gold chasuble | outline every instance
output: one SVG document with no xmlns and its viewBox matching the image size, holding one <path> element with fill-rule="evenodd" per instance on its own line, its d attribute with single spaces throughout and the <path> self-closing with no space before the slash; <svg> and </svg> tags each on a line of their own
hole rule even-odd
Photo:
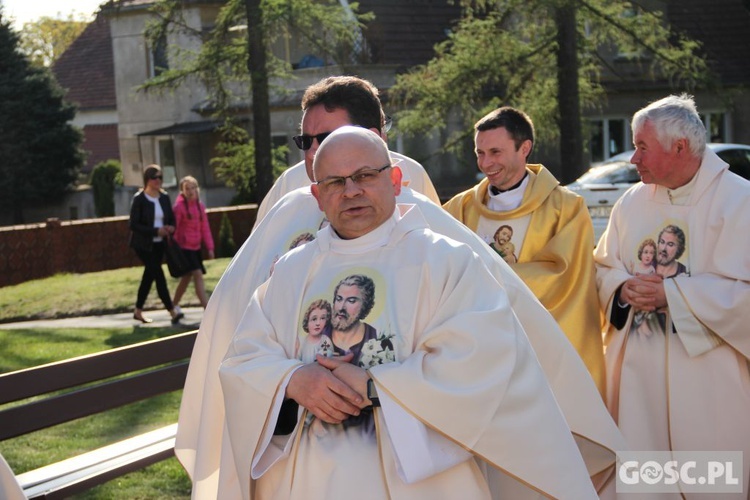
<svg viewBox="0 0 750 500">
<path fill-rule="evenodd" d="M 517 263 L 509 264 L 556 320 L 586 365 L 601 394 L 605 395 L 605 378 L 602 334 L 602 321 L 595 284 L 595 271 L 592 258 L 593 236 L 589 213 L 583 199 L 560 186 L 558 181 L 542 165 L 528 164 L 530 179 L 520 207 L 506 212 L 496 212 L 487 208 L 489 182 L 486 178 L 471 189 L 457 195 L 443 206 L 457 219 L 476 232 L 480 217 L 497 222 L 499 226 L 530 215 L 530 222 L 520 249 L 516 249 Z"/>
</svg>

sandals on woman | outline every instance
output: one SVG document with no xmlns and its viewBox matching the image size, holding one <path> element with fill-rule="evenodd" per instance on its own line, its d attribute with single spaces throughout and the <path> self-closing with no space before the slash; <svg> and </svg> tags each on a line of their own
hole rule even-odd
<svg viewBox="0 0 750 500">
<path fill-rule="evenodd" d="M 153 322 L 153 319 L 149 318 L 143 316 L 142 313 L 137 311 L 138 312 L 134 312 L 133 318 L 136 320 L 140 321 L 141 323 L 148 324 Z"/>
</svg>

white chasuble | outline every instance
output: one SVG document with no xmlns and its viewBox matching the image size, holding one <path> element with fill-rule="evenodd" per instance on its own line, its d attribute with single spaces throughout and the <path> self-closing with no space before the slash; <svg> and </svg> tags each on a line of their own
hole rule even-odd
<svg viewBox="0 0 750 500">
<path fill-rule="evenodd" d="M 26 498 L 13 472 L 1 454 L 0 457 L 0 499 L 5 500 L 25 500 Z"/>
<path fill-rule="evenodd" d="M 325 221 L 308 187 L 290 193 L 277 203 L 240 249 L 215 288 L 203 317 L 191 359 L 181 404 L 175 452 L 178 458 L 191 476 L 194 498 L 217 498 L 220 489 L 222 500 L 240 498 L 236 468 L 224 427 L 224 401 L 218 378 L 218 368 L 254 291 L 269 277 L 276 261 L 298 240 L 307 239 L 306 233 L 315 235 Z M 397 201 L 418 206 L 433 231 L 467 244 L 478 254 L 507 295 L 514 313 L 526 332 L 562 411 L 583 455 L 591 476 L 609 467 L 614 463 L 614 450 L 624 449 L 624 443 L 583 363 L 554 320 L 529 289 L 500 257 L 471 231 L 425 197 L 404 187 Z M 309 337 L 301 324 L 295 326 L 301 356 L 307 356 L 321 347 Z M 317 315 L 314 311 L 308 319 L 308 330 L 316 328 Z M 326 341 L 319 335 L 318 342 Z"/>
<path fill-rule="evenodd" d="M 275 204 L 285 195 L 299 188 L 309 188 L 311 183 L 303 160 L 285 170 L 279 177 L 259 205 L 253 228 L 253 232 Z M 436 204 L 440 204 L 439 197 L 430 178 L 422 165 L 410 158 L 390 150 L 389 154 L 394 164 L 402 170 L 402 186 L 407 187 L 425 196 Z"/>
<path fill-rule="evenodd" d="M 719 451 L 743 451 L 745 459 L 741 476 L 745 493 L 738 497 L 722 494 L 722 498 L 747 498 L 750 470 L 750 379 L 748 372 L 750 308 L 750 247 L 746 229 L 750 226 L 750 184 L 726 170 L 726 165 L 708 148 L 697 175 L 687 188 L 671 192 L 660 186 L 638 184 L 624 195 L 614 208 L 609 225 L 595 252 L 600 300 L 609 320 L 613 309 L 622 307 L 613 300 L 616 291 L 625 280 L 638 274 L 658 274 L 663 277 L 668 307 L 654 312 L 630 310 L 622 325 L 610 325 L 605 339 L 608 380 L 608 405 L 632 450 Z M 711 498 L 696 496 L 688 493 L 687 498 Z"/>
<path fill-rule="evenodd" d="M 398 213 L 373 232 L 353 240 L 339 240 L 329 227 L 320 231 L 314 241 L 279 258 L 270 281 L 256 292 L 239 326 L 220 370 L 229 437 L 242 489 L 249 495 L 253 465 L 267 451 L 279 458 L 254 483 L 255 498 L 342 498 L 353 495 L 369 498 L 420 499 L 447 498 L 490 498 L 489 487 L 475 459 L 467 458 L 444 470 L 438 468 L 419 481 L 408 482 L 396 471 L 393 448 L 411 446 L 409 442 L 395 442 L 387 428 L 399 424 L 378 409 L 338 425 L 326 425 L 303 412 L 281 453 L 262 446 L 264 435 L 277 424 L 278 412 L 273 404 L 283 392 L 289 372 L 299 365 L 301 330 L 310 305 L 331 302 L 332 319 L 320 335 L 330 335 L 336 350 L 337 333 L 348 328 L 362 328 L 361 344 L 348 346 L 356 355 L 353 362 L 368 368 L 379 390 L 425 426 L 489 465 L 495 474 L 504 473 L 526 487 L 528 494 L 575 499 L 596 497 L 584 463 L 535 356 L 502 288 L 469 247 L 430 232 L 417 207 L 409 207 L 402 218 Z"/>
</svg>

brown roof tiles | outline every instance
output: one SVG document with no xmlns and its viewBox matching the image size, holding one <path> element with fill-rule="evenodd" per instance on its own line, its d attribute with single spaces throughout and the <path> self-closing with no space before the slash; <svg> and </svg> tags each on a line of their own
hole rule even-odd
<svg viewBox="0 0 750 500">
<path fill-rule="evenodd" d="M 109 22 L 104 16 L 99 15 L 70 46 L 54 64 L 52 70 L 61 86 L 67 90 L 67 99 L 77 104 L 80 110 L 110 108 L 114 109 L 116 105 L 115 82 L 114 77 L 113 54 Z"/>
</svg>

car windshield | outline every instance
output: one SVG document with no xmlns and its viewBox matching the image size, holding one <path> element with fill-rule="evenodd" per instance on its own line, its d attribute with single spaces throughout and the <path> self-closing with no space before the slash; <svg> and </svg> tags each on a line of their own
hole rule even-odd
<svg viewBox="0 0 750 500">
<path fill-rule="evenodd" d="M 640 179 L 635 166 L 626 161 L 618 161 L 616 162 L 608 163 L 592 168 L 576 181 L 581 184 L 607 184 L 630 183 L 638 182 Z"/>
</svg>

